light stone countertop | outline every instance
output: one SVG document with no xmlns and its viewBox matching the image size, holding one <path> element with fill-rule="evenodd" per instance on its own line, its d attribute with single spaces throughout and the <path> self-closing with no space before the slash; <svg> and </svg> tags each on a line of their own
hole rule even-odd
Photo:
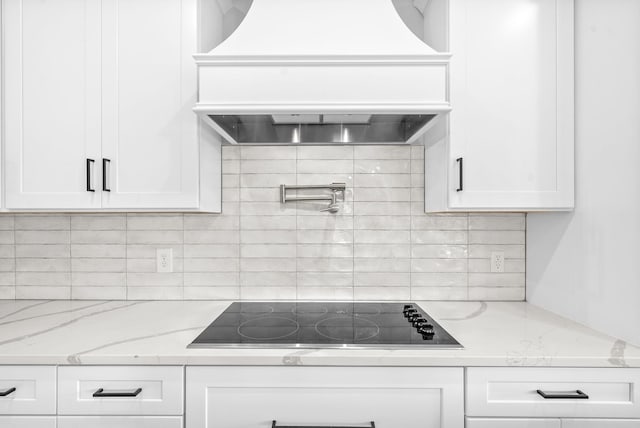
<svg viewBox="0 0 640 428">
<path fill-rule="evenodd" d="M 58 365 L 100 364 L 215 365 L 356 365 L 379 366 L 552 366 L 579 367 L 640 367 L 640 348 L 600 333 L 526 303 L 488 302 L 417 302 L 466 347 L 462 350 L 435 350 L 261 349 L 186 349 L 187 345 L 226 308 L 230 302 L 193 301 L 0 301 L 0 364 L 35 364 Z"/>
</svg>

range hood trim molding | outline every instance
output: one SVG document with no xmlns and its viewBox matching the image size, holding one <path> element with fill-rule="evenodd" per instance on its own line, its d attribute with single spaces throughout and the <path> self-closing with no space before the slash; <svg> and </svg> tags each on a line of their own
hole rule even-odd
<svg viewBox="0 0 640 428">
<path fill-rule="evenodd" d="M 380 114 L 429 114 L 436 113 L 440 114 L 447 113 L 452 110 L 449 103 L 431 103 L 411 104 L 407 103 L 397 104 L 387 103 L 355 104 L 322 104 L 318 103 L 306 104 L 235 104 L 223 103 L 217 104 L 205 103 L 200 103 L 192 110 L 200 115 L 249 114 L 298 114 L 302 113 L 309 114 L 369 114 L 373 113 Z"/>
<path fill-rule="evenodd" d="M 226 64 L 239 65 L 303 65 L 307 64 L 348 65 L 354 64 L 361 65 L 386 65 L 391 64 L 401 66 L 430 64 L 439 65 L 448 65 L 452 56 L 450 53 L 444 53 L 417 55 L 393 55 L 389 54 L 381 55 L 263 55 L 217 55 L 213 53 L 195 54 L 193 56 L 197 65 L 222 65 Z"/>
</svg>

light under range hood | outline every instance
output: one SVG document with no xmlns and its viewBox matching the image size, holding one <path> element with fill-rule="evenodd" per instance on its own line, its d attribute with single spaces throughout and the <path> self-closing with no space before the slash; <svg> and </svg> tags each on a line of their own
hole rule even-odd
<svg viewBox="0 0 640 428">
<path fill-rule="evenodd" d="M 199 97 L 194 110 L 228 142 L 234 144 L 285 144 L 410 143 L 416 141 L 435 121 L 437 117 L 450 111 L 447 86 L 447 71 L 450 54 L 437 52 L 420 40 L 406 27 L 390 0 L 254 0 L 245 18 L 236 31 L 209 53 L 195 55 L 199 77 Z"/>
</svg>

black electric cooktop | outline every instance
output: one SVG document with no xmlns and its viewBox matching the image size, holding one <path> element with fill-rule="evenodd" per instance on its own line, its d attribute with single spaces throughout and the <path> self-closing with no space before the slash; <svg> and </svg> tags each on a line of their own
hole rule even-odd
<svg viewBox="0 0 640 428">
<path fill-rule="evenodd" d="M 235 347 L 258 348 L 385 348 L 462 348 L 462 346 L 421 308 L 414 303 L 342 302 L 234 302 L 190 344 L 189 348 L 231 348 Z"/>
</svg>

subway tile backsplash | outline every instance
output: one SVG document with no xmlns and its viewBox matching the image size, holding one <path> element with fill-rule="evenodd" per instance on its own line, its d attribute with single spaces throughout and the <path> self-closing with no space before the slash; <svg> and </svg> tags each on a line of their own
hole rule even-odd
<svg viewBox="0 0 640 428">
<path fill-rule="evenodd" d="M 223 214 L 6 214 L 0 216 L 0 299 L 225 299 L 450 300 L 525 300 L 525 216 L 521 214 L 424 214 L 424 167 L 422 146 L 384 146 L 250 147 L 224 146 L 223 151 Z M 348 188 L 339 214 L 320 212 L 326 202 L 279 203 L 279 184 L 325 184 L 344 181 Z M 156 251 L 159 247 L 173 249 L 173 273 L 156 273 Z M 505 252 L 505 273 L 490 273 L 490 252 Z"/>
</svg>

